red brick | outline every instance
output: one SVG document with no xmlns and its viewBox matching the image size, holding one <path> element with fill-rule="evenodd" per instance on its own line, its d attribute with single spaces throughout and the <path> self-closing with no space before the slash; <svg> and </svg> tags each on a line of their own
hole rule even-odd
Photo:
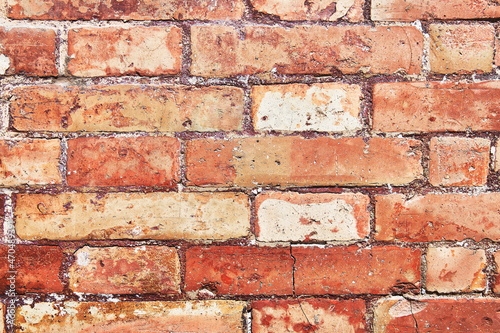
<svg viewBox="0 0 500 333">
<path fill-rule="evenodd" d="M 377 131 L 390 132 L 460 131 L 472 130 L 477 131 L 498 131 L 500 127 L 500 84 L 496 81 L 478 83 L 434 82 L 411 82 L 381 83 L 374 86 L 373 106 L 374 110 L 373 121 L 373 129 Z"/>
<path fill-rule="evenodd" d="M 369 229 L 370 215 L 367 207 L 369 203 L 369 197 L 365 195 L 348 193 L 338 194 L 318 193 L 268 192 L 257 196 L 255 203 L 255 209 L 257 213 L 257 219 L 255 223 L 256 234 L 258 241 L 309 241 L 313 240 L 328 241 L 343 241 L 360 239 L 369 235 Z"/>
<path fill-rule="evenodd" d="M 20 74 L 32 76 L 56 76 L 58 73 L 55 63 L 55 40 L 56 36 L 54 30 L 26 28 L 16 28 L 8 29 L 0 26 L 0 75 L 5 75 Z"/>
<path fill-rule="evenodd" d="M 437 186 L 477 186 L 486 185 L 489 167 L 490 141 L 486 139 L 477 138 L 435 137 L 430 140 L 430 151 L 429 180 L 432 185 Z"/>
<path fill-rule="evenodd" d="M 197 139 L 188 141 L 186 156 L 187 170 L 186 175 L 189 182 L 199 186 L 207 185 L 252 187 L 258 185 L 309 186 L 317 186 L 343 184 L 368 185 L 383 184 L 405 184 L 422 177 L 421 152 L 415 149 L 421 145 L 420 141 L 408 139 L 388 138 L 372 138 L 365 141 L 361 138 L 348 138 L 334 139 L 326 137 L 311 139 L 290 136 L 286 137 L 256 137 L 227 140 L 213 139 Z"/>
<path fill-rule="evenodd" d="M 150 301 L 106 302 L 77 302 L 73 301 L 49 303 L 45 302 L 19 306 L 16 311 L 16 323 L 19 332 L 45 333 L 50 332 L 90 332 L 94 333 L 127 332 L 201 332 L 226 333 L 230 332 L 241 333 L 245 332 L 242 319 L 246 302 L 221 300 L 219 301 L 200 301 L 172 302 Z"/>
<path fill-rule="evenodd" d="M 297 294 L 317 295 L 330 294 L 360 294 L 364 293 L 377 294 L 388 294 L 395 290 L 404 289 L 404 290 L 417 288 L 420 284 L 421 251 L 393 246 L 382 246 L 365 249 L 360 249 L 357 245 L 348 247 L 321 248 L 313 247 L 292 247 L 292 254 L 296 260 L 295 267 L 295 290 Z"/>
<path fill-rule="evenodd" d="M 58 2 L 33 0 L 10 0 L 8 5 L 8 17 L 14 19 L 70 20 L 88 20 L 92 19 L 103 20 L 193 20 L 228 20 L 241 18 L 244 11 L 244 3 L 240 0 L 220 0 L 215 3 L 209 0 L 188 1 L 180 0 L 151 0 L 143 1 L 137 0 L 115 1 L 87 0 L 58 0 Z"/>
<path fill-rule="evenodd" d="M 186 251 L 186 264 L 185 291 L 195 291 L 220 295 L 289 295 L 293 294 L 292 273 L 294 261 L 290 254 L 290 248 L 221 246 L 211 247 L 192 247 Z"/>
<path fill-rule="evenodd" d="M 85 77 L 131 75 L 154 76 L 179 73 L 181 67 L 182 49 L 181 44 L 182 34 L 180 28 L 173 26 L 168 27 L 146 27 L 120 28 L 116 27 L 100 28 L 81 28 L 70 30 L 68 34 L 68 54 L 71 59 L 68 64 L 68 70 L 72 75 Z"/>
<path fill-rule="evenodd" d="M 33 240 L 47 239 L 52 240 L 120 239 L 150 239 L 160 240 L 173 239 L 196 240 L 224 240 L 235 238 L 248 237 L 250 228 L 250 206 L 248 196 L 242 193 L 221 192 L 188 193 L 164 192 L 140 193 L 73 193 L 49 194 L 29 193 L 15 194 L 14 215 L 17 235 L 22 239 Z"/>
<path fill-rule="evenodd" d="M 3 263 L 0 269 L 1 273 L 1 286 L 2 292 L 8 289 L 6 281 L 6 276 L 12 276 L 6 271 L 15 271 L 15 284 L 17 293 L 57 293 L 63 291 L 63 285 L 59 275 L 63 259 L 63 252 L 60 247 L 56 246 L 16 245 L 10 253 L 7 246 L 0 247 L 0 257 Z M 8 265 L 14 263 L 14 267 Z"/>
<path fill-rule="evenodd" d="M 441 293 L 482 291 L 486 288 L 487 277 L 485 271 L 487 264 L 485 250 L 474 250 L 463 248 L 429 247 L 426 257 L 427 266 L 426 285 L 427 291 L 435 291 Z"/>
<path fill-rule="evenodd" d="M 450 0 L 446 1 L 418 0 L 372 0 L 371 18 L 375 21 L 406 21 L 425 20 L 442 19 L 446 20 L 461 19 L 473 19 L 496 18 L 500 17 L 500 9 L 496 3 L 486 0 Z"/>
<path fill-rule="evenodd" d="M 362 300 L 349 300 L 339 301 L 327 299 L 308 299 L 301 298 L 290 300 L 262 300 L 252 302 L 252 333 L 281 332 L 310 332 L 322 333 L 341 332 L 364 333 L 366 324 L 364 318 L 366 310 L 365 302 Z"/>
<path fill-rule="evenodd" d="M 443 299 L 432 299 L 420 298 L 416 300 L 408 300 L 398 297 L 383 299 L 378 302 L 375 309 L 374 324 L 374 333 L 405 332 L 423 331 L 426 332 L 472 332 L 491 333 L 500 331 L 500 319 L 498 315 L 498 311 L 500 304 L 500 300 L 490 299 L 465 299 L 461 298 Z"/>
<path fill-rule="evenodd" d="M 245 26 L 240 33 L 235 27 L 221 26 L 193 26 L 191 30 L 192 46 L 192 64 L 191 71 L 193 75 L 223 77 L 227 76 L 266 73 L 274 72 L 278 74 L 331 74 L 341 72 L 347 74 L 359 73 L 390 74 L 403 71 L 408 74 L 419 74 L 421 69 L 423 38 L 421 32 L 413 27 L 396 27 L 342 26 L 328 27 L 303 25 L 290 28 L 263 26 Z"/>
<path fill-rule="evenodd" d="M 394 241 L 420 242 L 450 240 L 460 241 L 469 238 L 479 241 L 486 238 L 496 241 L 500 240 L 500 231 L 498 227 L 500 223 L 500 216 L 498 212 L 498 203 L 500 199 L 500 193 L 485 193 L 477 195 L 458 194 L 437 194 L 417 195 L 407 201 L 403 195 L 397 194 L 376 197 L 375 215 L 376 229 L 375 240 Z"/>
<path fill-rule="evenodd" d="M 69 287 L 75 292 L 98 294 L 102 293 L 109 294 L 135 294 L 139 293 L 174 294 L 180 293 L 180 264 L 178 254 L 174 248 L 163 246 L 145 246 L 141 247 L 98 247 L 94 248 L 84 247 L 75 252 L 76 260 L 69 269 Z"/>
<path fill-rule="evenodd" d="M 320 21 L 335 21 L 341 19 L 357 22 L 363 20 L 363 9 L 364 1 L 352 0 L 345 0 L 335 1 L 331 0 L 325 1 L 315 0 L 307 2 L 297 1 L 267 0 L 251 0 L 252 5 L 257 11 L 272 15 L 277 16 L 282 20 L 295 21 L 307 20 Z"/>
<path fill-rule="evenodd" d="M 493 285 L 493 288 L 492 288 L 495 293 L 500 293 L 500 275 L 499 277 L 500 269 L 500 251 L 498 251 L 494 253 L 494 260 L 496 265 L 496 269 L 495 282 Z"/>
<path fill-rule="evenodd" d="M 220 131 L 242 130 L 244 100 L 242 88 L 215 86 L 201 88 L 182 86 L 152 86 L 124 85 L 83 87 L 71 86 L 45 85 L 47 86 L 26 86 L 14 89 L 10 109 L 13 127 L 20 131 L 115 131 L 119 132 L 134 131 Z"/>
<path fill-rule="evenodd" d="M 180 145 L 177 139 L 170 137 L 129 137 L 109 138 L 83 137 L 68 141 L 67 181 L 70 186 L 124 186 L 128 185 L 174 187 L 178 181 L 179 175 L 179 165 Z"/>
<path fill-rule="evenodd" d="M 1 163 L 2 167 L 0 171 L 0 185 L 5 186 L 32 185 L 37 185 L 60 184 L 62 181 L 61 174 L 59 170 L 59 160 L 61 152 L 60 141 L 56 139 L 25 139 L 21 140 L 0 140 L 0 149 Z"/>
<path fill-rule="evenodd" d="M 430 45 L 429 60 L 432 72 L 445 74 L 452 73 L 486 73 L 492 71 L 494 50 L 494 41 L 495 33 L 493 25 L 461 25 L 433 24 L 429 26 Z"/>
</svg>

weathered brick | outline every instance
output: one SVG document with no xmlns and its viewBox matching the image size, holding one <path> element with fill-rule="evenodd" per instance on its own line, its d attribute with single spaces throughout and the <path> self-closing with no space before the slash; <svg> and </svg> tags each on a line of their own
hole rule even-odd
<svg viewBox="0 0 500 333">
<path fill-rule="evenodd" d="M 242 90 L 234 87 L 204 87 L 200 88 L 183 86 L 149 86 L 127 85 L 85 87 L 49 85 L 50 86 L 26 86 L 14 89 L 10 109 L 13 127 L 20 131 L 149 131 L 221 131 L 242 130 L 242 125 L 244 100 Z"/>
<path fill-rule="evenodd" d="M 88 20 L 92 19 L 105 20 L 192 20 L 196 19 L 203 20 L 224 20 L 239 19 L 243 14 L 245 8 L 242 0 L 220 0 L 215 3 L 209 0 L 188 1 L 180 0 L 148 0 L 142 1 L 138 0 L 116 1 L 86 0 L 66 0 L 50 1 L 28 0 L 8 0 L 8 17 L 14 19 L 72 20 Z"/>
<path fill-rule="evenodd" d="M 394 246 L 380 246 L 367 249 L 360 249 L 357 245 L 348 247 L 321 248 L 309 247 L 292 247 L 292 256 L 296 259 L 294 276 L 295 282 L 295 293 L 311 295 L 363 293 L 380 294 L 388 294 L 394 290 L 405 289 L 403 290 L 418 288 L 420 281 L 421 250 L 417 249 L 402 248 Z"/>
<path fill-rule="evenodd" d="M 497 143 L 495 147 L 495 158 L 494 169 L 495 171 L 499 171 L 500 169 L 500 141 L 497 141 Z"/>
<path fill-rule="evenodd" d="M 431 246 L 428 250 L 426 257 L 427 266 L 426 287 L 427 291 L 435 291 L 441 293 L 482 291 L 486 288 L 487 277 L 484 270 L 487 264 L 485 250 L 472 250 L 464 248 L 453 248 L 435 247 Z"/>
<path fill-rule="evenodd" d="M 472 73 L 470 72 L 484 73 L 491 72 L 493 64 L 494 44 L 495 31 L 493 25 L 464 25 L 432 24 L 429 28 L 429 35 L 431 40 L 429 58 L 431 68 L 432 72 L 445 74 L 452 73 Z"/>
<path fill-rule="evenodd" d="M 81 193 L 43 194 L 28 193 L 15 195 L 14 215 L 16 223 L 16 232 L 20 238 L 31 240 L 47 239 L 56 240 L 113 239 L 193 239 L 223 240 L 248 236 L 250 228 L 250 211 L 248 198 L 245 194 L 224 192 L 190 193 L 156 193 Z"/>
<path fill-rule="evenodd" d="M 149 186 L 174 187 L 179 179 L 180 142 L 175 138 L 169 137 L 129 137 L 109 138 L 81 137 L 68 141 L 67 181 L 70 186 L 124 186 L 128 185 Z"/>
<path fill-rule="evenodd" d="M 428 0 L 372 0 L 371 15 L 372 20 L 377 21 L 406 21 L 425 20 L 442 19 L 446 20 L 461 19 L 470 19 L 493 18 L 500 17 L 500 8 L 496 3 L 486 0 L 450 0 L 443 2 Z"/>
<path fill-rule="evenodd" d="M 75 292 L 79 292 L 97 294 L 101 293 L 110 294 L 134 294 L 141 293 L 176 294 L 180 293 L 180 264 L 177 252 L 174 248 L 163 246 L 143 246 L 141 247 L 99 247 L 95 248 L 85 247 L 75 252 L 76 260 L 69 269 L 69 287 Z"/>
<path fill-rule="evenodd" d="M 486 185 L 489 167 L 490 141 L 487 139 L 477 138 L 433 137 L 430 142 L 429 180 L 432 185 L 439 186 L 479 186 Z"/>
<path fill-rule="evenodd" d="M 494 260 L 497 267 L 496 271 L 497 273 L 495 277 L 495 282 L 493 285 L 493 291 L 496 293 L 500 293 L 500 275 L 499 277 L 500 269 L 500 251 L 498 251 L 494 253 Z"/>
<path fill-rule="evenodd" d="M 49 332 L 91 332 L 95 333 L 116 332 L 209 332 L 218 333 L 237 332 L 244 333 L 242 318 L 246 303 L 239 301 L 222 301 L 208 301 L 166 302 L 155 301 L 147 302 L 81 302 L 69 301 L 62 303 L 37 303 L 30 305 L 23 305 L 17 308 L 15 325 L 19 326 L 18 332 L 44 333 Z"/>
<path fill-rule="evenodd" d="M 346 19 L 349 21 L 357 22 L 363 20 L 363 9 L 364 1 L 354 0 L 341 0 L 337 1 L 331 0 L 324 1 L 318 0 L 314 0 L 305 2 L 301 1 L 263 0 L 251 0 L 252 5 L 257 11 L 272 15 L 278 16 L 281 20 L 296 21 L 306 20 L 323 21 L 335 21 L 341 19 Z"/>
<path fill-rule="evenodd" d="M 453 194 L 435 194 L 419 195 L 407 200 L 403 195 L 397 194 L 376 197 L 375 215 L 376 229 L 375 239 L 386 241 L 398 241 L 417 242 L 451 240 L 459 241 L 469 238 L 479 241 L 486 238 L 496 241 L 500 240 L 500 231 L 497 227 L 500 223 L 500 217 L 498 213 L 498 203 L 500 199 L 500 193 L 484 193 L 476 196 L 472 195 L 455 193 Z"/>
<path fill-rule="evenodd" d="M 382 184 L 405 184 L 422 177 L 421 152 L 415 149 L 422 144 L 417 140 L 393 138 L 372 138 L 365 141 L 363 138 L 348 138 L 334 139 L 326 137 L 311 139 L 289 136 L 287 137 L 256 137 L 227 140 L 215 139 L 200 139 L 190 140 L 187 144 L 186 158 L 187 168 L 186 175 L 189 182 L 196 185 L 238 186 L 251 187 L 258 185 L 309 186 L 344 184 L 369 185 Z"/>
<path fill-rule="evenodd" d="M 421 298 L 414 300 L 408 300 L 401 297 L 391 297 L 377 302 L 374 314 L 374 333 L 403 332 L 408 332 L 424 330 L 426 332 L 478 332 L 491 333 L 500 331 L 500 319 L 498 315 L 498 309 L 500 304 L 499 300 L 491 299 L 479 299 L 449 298 L 431 299 Z"/>
<path fill-rule="evenodd" d="M 3 264 L 0 270 L 2 275 L 0 279 L 2 292 L 9 288 L 6 277 L 15 275 L 15 287 L 17 293 L 55 293 L 63 291 L 63 285 L 59 275 L 63 259 L 63 252 L 60 247 L 56 246 L 16 245 L 10 253 L 7 246 L 0 247 L 0 258 Z M 7 272 L 16 272 L 15 274 Z"/>
<path fill-rule="evenodd" d="M 4 27 L 0 27 L 0 75 L 22 74 L 32 76 L 56 76 L 58 72 L 55 63 L 55 31 L 50 29 L 18 28 L 9 29 Z"/>
<path fill-rule="evenodd" d="M 256 199 L 255 206 L 257 217 L 255 228 L 257 239 L 261 241 L 340 241 L 357 240 L 368 236 L 369 230 L 370 215 L 367 207 L 369 203 L 369 197 L 365 195 L 348 193 L 340 194 L 321 193 L 313 194 L 309 193 L 305 194 L 290 192 L 270 192 L 259 195 Z"/>
<path fill-rule="evenodd" d="M 218 246 L 211 247 L 193 247 L 188 249 L 186 253 L 186 263 L 185 290 L 221 295 L 293 295 L 293 279 L 292 275 L 294 260 L 290 255 L 290 248 L 258 247 Z"/>
<path fill-rule="evenodd" d="M 191 27 L 192 51 L 192 62 L 191 73 L 195 75 L 223 77 L 241 74 L 275 73 L 282 74 L 329 74 L 341 72 L 347 74 L 359 73 L 388 74 L 399 72 L 405 72 L 409 74 L 417 74 L 421 71 L 423 36 L 415 27 L 397 27 L 342 26 L 328 27 L 303 25 L 290 28 L 263 26 L 245 26 L 239 33 L 236 28 L 227 26 L 195 26 Z"/>
<path fill-rule="evenodd" d="M 365 333 L 365 318 L 366 306 L 364 300 L 347 300 L 339 301 L 328 299 L 308 299 L 301 298 L 290 300 L 262 300 L 252 302 L 252 333 L 281 332 L 310 332 L 323 333 L 340 332 Z"/>
<path fill-rule="evenodd" d="M 0 140 L 0 154 L 1 158 L 0 185 L 5 186 L 30 185 L 36 185 L 59 184 L 62 182 L 61 174 L 59 170 L 59 161 L 61 149 L 59 140 L 55 139 L 25 139 L 21 140 Z"/>
<path fill-rule="evenodd" d="M 438 82 L 410 82 L 382 83 L 374 85 L 373 110 L 373 127 L 374 131 L 393 132 L 457 131 L 471 130 L 476 131 L 498 131 L 500 127 L 500 84 L 496 81 L 476 83 Z"/>
<path fill-rule="evenodd" d="M 330 131 L 335 132 L 360 130 L 362 126 L 360 117 L 361 93 L 361 86 L 336 83 L 320 83 L 311 85 L 303 84 L 271 85 L 253 86 L 251 95 L 253 103 L 252 107 L 253 125 L 256 130 L 301 131 Z"/>
<path fill-rule="evenodd" d="M 101 28 L 80 28 L 70 30 L 68 34 L 68 54 L 70 58 L 68 65 L 68 70 L 72 75 L 88 77 L 101 76 L 134 75 L 153 76 L 178 73 L 181 67 L 182 49 L 181 45 L 182 33 L 179 27 L 172 26 L 170 27 L 144 27 L 122 28 L 115 27 Z"/>
<path fill-rule="evenodd" d="M 0 303 L 0 331 L 1 333 L 5 333 L 5 325 L 6 311 L 6 307 L 3 305 L 5 304 Z"/>
</svg>

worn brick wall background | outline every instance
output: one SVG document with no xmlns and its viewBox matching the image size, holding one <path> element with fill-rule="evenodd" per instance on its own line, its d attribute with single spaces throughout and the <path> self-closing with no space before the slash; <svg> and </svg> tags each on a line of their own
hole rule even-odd
<svg viewBox="0 0 500 333">
<path fill-rule="evenodd" d="M 500 278 L 496 278 L 500 261 L 500 98 L 499 3 L 485 0 L 305 0 L 3 0 L 0 22 L 0 198 L 3 236 L 0 250 L 1 332 L 432 332 L 500 332 Z"/>
</svg>

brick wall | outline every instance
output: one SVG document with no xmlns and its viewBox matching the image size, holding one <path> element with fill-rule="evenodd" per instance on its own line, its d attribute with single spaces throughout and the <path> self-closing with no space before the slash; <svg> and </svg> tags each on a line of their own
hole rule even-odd
<svg viewBox="0 0 500 333">
<path fill-rule="evenodd" d="M 500 263 L 500 100 L 499 3 L 483 0 L 340 0 L 336 1 L 232 0 L 3 0 L 0 21 L 0 204 L 1 219 L 0 270 L 0 332 L 431 332 L 500 332 L 500 286 L 497 268 Z"/>
</svg>

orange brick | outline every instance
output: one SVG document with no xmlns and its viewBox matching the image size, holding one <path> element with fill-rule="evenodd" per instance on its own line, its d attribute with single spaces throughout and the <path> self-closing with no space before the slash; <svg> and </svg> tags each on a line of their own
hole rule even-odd
<svg viewBox="0 0 500 333">
<path fill-rule="evenodd" d="M 248 237 L 250 228 L 250 206 L 248 196 L 241 193 L 219 192 L 193 193 L 153 192 L 155 193 L 80 193 L 40 194 L 31 193 L 15 194 L 14 214 L 17 234 L 20 238 L 30 240 L 48 239 L 53 240 L 118 239 L 147 239 L 224 240 L 234 238 Z"/>
<path fill-rule="evenodd" d="M 290 254 L 289 248 L 222 246 L 213 246 L 211 247 L 193 247 L 188 249 L 186 253 L 186 263 L 185 290 L 189 292 L 196 291 L 200 293 L 207 293 L 219 295 L 293 295 L 293 281 L 292 274 L 294 261 Z"/>
<path fill-rule="evenodd" d="M 473 250 L 462 248 L 429 247 L 426 257 L 427 266 L 426 289 L 429 291 L 435 291 L 440 293 L 463 292 L 482 291 L 486 288 L 487 277 L 484 271 L 487 264 L 485 250 Z"/>
<path fill-rule="evenodd" d="M 68 54 L 71 59 L 68 64 L 68 70 L 72 75 L 85 77 L 104 76 L 135 75 L 154 76 L 179 73 L 181 67 L 182 49 L 181 44 L 182 34 L 180 28 L 172 26 L 170 27 L 134 27 L 129 29 L 116 27 L 100 28 L 81 28 L 70 30 L 68 34 Z"/>
<path fill-rule="evenodd" d="M 435 137 L 430 140 L 430 153 L 429 176 L 430 183 L 435 186 L 477 186 L 486 185 L 489 166 L 490 140 L 478 138 Z"/>
<path fill-rule="evenodd" d="M 450 0 L 443 2 L 428 0 L 372 0 L 371 18 L 375 21 L 406 21 L 425 20 L 442 19 L 446 20 L 461 19 L 473 19 L 496 18 L 500 17 L 500 9 L 496 4 L 486 0 Z"/>
<path fill-rule="evenodd" d="M 412 332 L 423 329 L 427 332 L 473 332 L 492 333 L 500 331 L 500 320 L 498 316 L 498 308 L 500 304 L 499 300 L 491 299 L 467 299 L 454 297 L 450 298 L 431 299 L 421 298 L 414 300 L 410 300 L 400 297 L 391 297 L 377 302 L 374 312 L 374 332 L 378 333 L 401 332 Z"/>
<path fill-rule="evenodd" d="M 412 288 L 418 288 L 420 280 L 421 251 L 393 246 L 380 246 L 367 249 L 361 249 L 357 246 L 344 247 L 323 248 L 309 247 L 292 247 L 292 254 L 296 260 L 295 267 L 295 290 L 297 294 L 315 295 L 334 294 L 358 294 L 362 293 L 379 294 L 389 294 L 392 290 Z"/>
<path fill-rule="evenodd" d="M 103 293 L 108 294 L 135 294 L 139 293 L 176 294 L 180 293 L 180 264 L 177 252 L 174 248 L 163 246 L 143 246 L 141 247 L 84 247 L 75 252 L 76 260 L 69 269 L 69 284 L 71 291 L 95 294 Z"/>
<path fill-rule="evenodd" d="M 79 87 L 50 85 L 48 86 L 27 86 L 14 89 L 10 110 L 14 129 L 21 131 L 116 131 L 120 132 L 133 131 L 220 131 L 242 130 L 242 125 L 244 100 L 242 90 L 234 87 L 205 87 L 199 88 L 183 86 L 148 86 L 128 85 Z"/>
<path fill-rule="evenodd" d="M 325 74 L 330 75 L 339 71 L 346 74 L 358 73 L 389 74 L 397 72 L 405 72 L 409 74 L 417 74 L 421 71 L 423 36 L 415 27 L 396 27 L 342 26 L 328 27 L 303 25 L 289 28 L 266 26 L 245 26 L 240 34 L 236 28 L 227 26 L 193 26 L 191 30 L 192 46 L 192 62 L 191 73 L 195 75 L 220 77 L 274 72 L 280 74 Z"/>
<path fill-rule="evenodd" d="M 59 0 L 55 2 L 32 0 L 8 0 L 8 17 L 14 19 L 72 20 L 88 20 L 92 19 L 103 20 L 169 20 L 173 19 L 180 20 L 216 20 L 239 19 L 243 14 L 245 8 L 242 0 L 220 0 L 216 3 L 206 0 L 199 0 L 195 2 L 188 2 L 181 0 L 148 0 L 144 1 L 136 0 L 118 1 L 82 0 Z"/>
<path fill-rule="evenodd" d="M 108 138 L 82 137 L 68 141 L 67 181 L 70 186 L 125 186 L 129 185 L 146 186 L 175 187 L 179 176 L 179 167 L 180 145 L 177 139 L 170 137 L 132 137 Z"/>
<path fill-rule="evenodd" d="M 60 141 L 56 139 L 26 139 L 22 140 L 0 140 L 0 154 L 2 167 L 0 171 L 0 185 L 5 186 L 32 185 L 37 185 L 60 184 L 62 180 L 59 168 L 59 160 L 61 152 Z"/>
<path fill-rule="evenodd" d="M 496 241 L 500 240 L 500 231 L 497 227 L 500 223 L 500 217 L 498 213 L 498 203 L 500 199 L 500 193 L 486 193 L 477 195 L 458 194 L 435 194 L 419 195 L 407 200 L 403 195 L 397 194 L 376 197 L 375 215 L 376 229 L 375 239 L 385 241 L 397 241 L 418 242 L 452 240 L 458 241 L 470 238 L 479 241 L 486 238 Z"/>
<path fill-rule="evenodd" d="M 434 82 L 411 82 L 381 83 L 374 86 L 373 106 L 374 110 L 373 121 L 373 130 L 387 132 L 461 131 L 471 130 L 476 131 L 498 131 L 500 127 L 500 84 L 496 81 L 478 83 Z"/>
<path fill-rule="evenodd" d="M 197 139 L 188 141 L 186 156 L 187 170 L 186 175 L 189 182 L 202 186 L 207 185 L 252 187 L 258 185 L 304 186 L 317 186 L 343 184 L 368 185 L 383 184 L 405 184 L 422 177 L 421 152 L 415 149 L 421 145 L 420 141 L 408 139 L 388 138 L 371 138 L 365 142 L 362 138 L 347 138 L 335 139 L 324 137 L 311 139 L 290 136 L 286 137 L 256 137 L 227 140 L 211 139 Z"/>
<path fill-rule="evenodd" d="M 370 215 L 367 207 L 369 203 L 369 197 L 365 195 L 348 193 L 338 194 L 320 193 L 314 194 L 310 193 L 278 192 L 267 192 L 256 197 L 255 208 L 257 214 L 256 227 L 256 236 L 259 241 L 308 241 L 312 240 L 329 241 L 343 241 L 360 239 L 369 235 L 369 229 Z"/>
<path fill-rule="evenodd" d="M 362 126 L 360 115 L 362 93 L 360 86 L 335 83 L 320 83 L 311 85 L 301 84 L 269 85 L 253 86 L 251 94 L 253 103 L 252 108 L 253 124 L 255 129 L 261 131 L 266 130 L 289 131 L 330 131 L 334 132 L 360 130 Z"/>
<path fill-rule="evenodd" d="M 83 332 L 88 331 L 96 333 L 113 332 L 137 332 L 141 331 L 152 332 L 207 332 L 207 328 L 214 333 L 225 333 L 230 332 L 241 333 L 245 332 L 242 318 L 246 302 L 221 300 L 219 301 L 210 301 L 162 302 L 158 301 L 120 302 L 77 302 L 73 301 L 52 303 L 44 302 L 18 306 L 16 313 L 16 324 L 20 331 L 37 333 L 56 332 Z"/>
<path fill-rule="evenodd" d="M 496 266 L 496 271 L 495 282 L 493 285 L 493 291 L 496 293 L 500 293 L 500 275 L 499 277 L 500 269 L 500 251 L 498 251 L 494 253 L 494 259 Z"/>
<path fill-rule="evenodd" d="M 487 73 L 492 71 L 494 48 L 494 39 L 495 33 L 493 25 L 462 25 L 432 24 L 429 28 L 429 34 L 431 41 L 429 59 L 432 72 L 445 74 L 452 73 Z"/>
<path fill-rule="evenodd" d="M 272 15 L 278 16 L 281 20 L 296 21 L 306 20 L 323 21 L 335 21 L 341 19 L 345 19 L 356 22 L 363 20 L 363 9 L 364 1 L 352 0 L 347 0 L 335 1 L 331 0 L 325 1 L 316 0 L 304 2 L 302 1 L 291 1 L 269 0 L 251 0 L 252 5 L 257 11 Z"/>
<path fill-rule="evenodd" d="M 55 63 L 55 31 L 47 29 L 17 28 L 8 29 L 4 27 L 0 27 L 0 75 L 24 74 L 30 76 L 56 76 L 58 73 Z"/>
<path fill-rule="evenodd" d="M 495 171 L 499 171 L 500 169 L 500 141 L 497 141 L 497 143 L 495 147 L 495 157 L 494 169 Z"/>
<path fill-rule="evenodd" d="M 281 332 L 302 332 L 331 333 L 333 328 L 338 332 L 365 333 L 365 317 L 366 308 L 364 300 L 346 300 L 340 301 L 324 299 L 301 298 L 290 300 L 261 300 L 252 302 L 252 333 Z"/>
</svg>

